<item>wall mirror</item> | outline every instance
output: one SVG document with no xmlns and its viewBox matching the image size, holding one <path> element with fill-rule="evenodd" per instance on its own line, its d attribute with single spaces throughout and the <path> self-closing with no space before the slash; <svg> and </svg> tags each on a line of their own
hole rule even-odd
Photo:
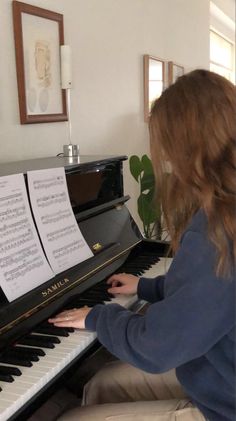
<svg viewBox="0 0 236 421">
<path fill-rule="evenodd" d="M 164 60 L 158 58 L 153 56 L 147 55 L 143 55 L 144 73 L 144 121 L 148 122 L 152 104 L 154 100 L 160 96 L 164 88 L 165 82 L 165 64 Z"/>
<path fill-rule="evenodd" d="M 172 84 L 172 83 L 176 82 L 177 78 L 183 75 L 184 73 L 184 68 L 182 65 L 174 63 L 175 62 L 169 61 L 168 64 L 168 85 Z"/>
</svg>

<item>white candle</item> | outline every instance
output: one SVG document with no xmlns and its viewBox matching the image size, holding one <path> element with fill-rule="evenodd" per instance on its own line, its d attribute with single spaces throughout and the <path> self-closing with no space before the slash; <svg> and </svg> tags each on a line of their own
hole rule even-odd
<svg viewBox="0 0 236 421">
<path fill-rule="evenodd" d="M 68 45 L 62 45 L 61 48 L 61 85 L 62 89 L 66 89 L 71 88 L 72 82 L 71 62 L 71 47 Z"/>
</svg>

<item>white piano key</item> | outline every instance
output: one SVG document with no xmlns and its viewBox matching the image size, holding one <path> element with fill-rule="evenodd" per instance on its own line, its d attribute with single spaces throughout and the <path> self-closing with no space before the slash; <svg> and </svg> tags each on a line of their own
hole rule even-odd
<svg viewBox="0 0 236 421">
<path fill-rule="evenodd" d="M 153 265 L 150 269 L 146 270 L 144 274 L 142 276 L 149 278 L 153 278 L 157 276 L 166 274 L 170 266 L 173 259 L 171 258 L 165 257 L 161 257 L 159 261 L 156 265 Z"/>
<path fill-rule="evenodd" d="M 8 420 L 8 418 L 12 415 L 18 410 L 33 396 L 26 392 L 27 393 L 20 395 L 22 396 L 17 396 L 13 393 L 10 391 L 6 391 L 5 395 L 3 398 L 1 395 L 0 414 L 0 420 L 3 421 Z M 7 413 L 5 414 L 4 412 L 5 418 L 1 412 L 1 408 L 3 412 L 7 409 Z M 3 392 L 0 393 L 3 394 Z M 32 393 L 34 392 L 33 390 Z"/>
<path fill-rule="evenodd" d="M 4 383 L 4 385 L 2 385 L 2 389 L 3 391 L 1 393 L 1 397 L 5 395 L 4 394 L 7 390 L 8 392 L 11 391 L 19 395 L 21 395 L 25 392 L 25 388 L 24 388 L 21 383 L 21 385 L 17 384 L 19 385 L 14 384 L 14 388 L 10 387 L 12 386 L 12 382 L 11 384 L 7 383 Z"/>
<path fill-rule="evenodd" d="M 138 299 L 136 294 L 132 295 L 133 296 L 129 296 L 118 294 L 110 301 L 105 302 L 105 304 L 109 304 L 113 303 L 118 304 L 126 308 L 128 308 L 132 306 L 137 300 Z"/>
<path fill-rule="evenodd" d="M 7 401 L 1 401 L 0 404 L 0 417 L 1 421 L 7 421 L 12 413 L 12 409 L 10 405 L 9 407 L 9 402 Z"/>
<path fill-rule="evenodd" d="M 14 403 L 15 401 L 15 395 L 13 394 L 5 394 L 5 396 L 3 396 L 1 395 L 1 404 L 5 405 L 6 402 L 9 402 Z M 3 392 L 0 393 L 2 394 Z"/>
<path fill-rule="evenodd" d="M 1 394 L 0 405 L 0 420 L 3 421 L 8 420 L 8 417 L 13 414 L 17 410 L 24 404 L 24 400 L 23 400 L 22 396 L 17 396 L 13 393 L 9 392 L 5 393 L 2 390 Z"/>
</svg>

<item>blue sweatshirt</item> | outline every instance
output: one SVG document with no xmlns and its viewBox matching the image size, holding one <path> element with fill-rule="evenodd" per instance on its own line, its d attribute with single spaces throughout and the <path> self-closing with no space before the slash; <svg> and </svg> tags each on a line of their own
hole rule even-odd
<svg viewBox="0 0 236 421">
<path fill-rule="evenodd" d="M 195 215 L 182 237 L 179 249 L 175 256 L 167 274 L 153 279 L 141 278 L 138 285 L 138 296 L 151 303 L 145 315 L 135 314 L 116 304 L 104 305 L 96 305 L 90 312 L 86 318 L 85 324 L 87 329 L 96 331 L 100 342 L 112 353 L 120 359 L 148 372 L 153 373 L 161 373 L 176 367 L 177 377 L 188 395 L 208 420 L 213 421 L 236 421 L 235 402 L 236 397 L 235 378 L 235 340 L 236 336 L 235 305 L 236 301 L 235 286 L 236 282 L 235 269 L 231 279 L 221 279 L 215 275 L 215 265 L 216 249 L 207 238 L 207 221 L 203 212 L 199 211 Z"/>
</svg>

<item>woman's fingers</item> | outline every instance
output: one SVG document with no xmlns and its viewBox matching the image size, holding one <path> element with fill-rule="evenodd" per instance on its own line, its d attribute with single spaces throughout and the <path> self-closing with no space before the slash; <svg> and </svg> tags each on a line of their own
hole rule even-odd
<svg viewBox="0 0 236 421">
<path fill-rule="evenodd" d="M 60 313 L 54 317 L 48 319 L 48 322 L 53 324 L 58 327 L 71 327 L 84 329 L 85 327 L 85 320 L 88 313 L 90 312 L 91 308 L 90 308 L 86 306 L 80 309 L 75 309 L 64 311 Z"/>
<path fill-rule="evenodd" d="M 111 285 L 109 286 L 114 287 L 120 286 L 121 282 L 120 284 L 120 281 L 114 280 L 112 282 L 107 285 Z"/>
<path fill-rule="evenodd" d="M 127 295 L 136 293 L 137 291 L 137 286 L 139 281 L 138 277 L 131 274 L 121 273 L 117 274 L 115 274 L 112 276 L 107 280 L 107 284 L 111 286 L 108 290 L 109 293 L 116 294 L 123 294 Z"/>
<path fill-rule="evenodd" d="M 107 291 L 112 294 L 121 294 L 125 292 L 124 288 L 121 286 L 114 286 L 112 285 L 110 289 L 109 287 Z"/>
<path fill-rule="evenodd" d="M 115 274 L 111 276 L 111 277 L 107 279 L 107 284 L 111 284 L 115 286 L 122 282 L 123 279 L 124 281 L 124 276 L 126 276 L 126 274 L 118 273 L 120 274 Z"/>
<path fill-rule="evenodd" d="M 67 320 L 72 320 L 73 318 L 77 316 L 78 309 L 73 309 L 69 310 L 64 310 L 64 311 L 49 319 L 50 320 L 55 320 L 60 321 Z M 83 308 L 88 308 L 87 306 Z"/>
</svg>

